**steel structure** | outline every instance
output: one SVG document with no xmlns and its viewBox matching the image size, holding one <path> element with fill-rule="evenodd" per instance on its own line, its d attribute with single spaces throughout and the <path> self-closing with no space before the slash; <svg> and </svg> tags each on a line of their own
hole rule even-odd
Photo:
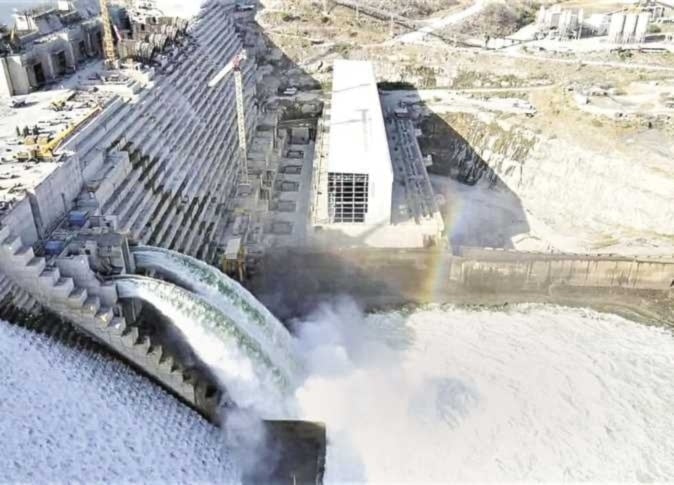
<svg viewBox="0 0 674 485">
<path fill-rule="evenodd" d="M 241 154 L 241 182 L 248 183 L 247 143 L 247 139 L 244 104 L 242 66 L 243 61 L 247 58 L 245 51 L 243 51 L 234 59 L 233 68 L 235 80 L 237 115 L 237 119 L 239 138 L 239 143 Z"/>
<path fill-rule="evenodd" d="M 110 18 L 107 0 L 100 0 L 101 19 L 103 26 L 103 50 L 106 66 L 109 68 L 113 68 L 117 66 L 118 58 L 114 43 L 111 20 Z"/>
</svg>

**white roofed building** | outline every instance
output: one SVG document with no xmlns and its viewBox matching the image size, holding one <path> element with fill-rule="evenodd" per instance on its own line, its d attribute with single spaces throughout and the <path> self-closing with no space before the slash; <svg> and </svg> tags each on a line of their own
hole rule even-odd
<svg viewBox="0 0 674 485">
<path fill-rule="evenodd" d="M 360 246 L 396 248 L 417 248 L 435 244 L 442 238 L 443 222 L 438 210 L 416 137 L 413 122 L 400 114 L 402 109 L 389 107 L 383 112 L 373 64 L 367 61 L 337 60 L 334 64 L 331 102 L 318 130 L 314 168 L 312 224 L 315 243 L 344 247 Z M 401 144 L 395 154 L 391 152 L 391 143 Z"/>
<path fill-rule="evenodd" d="M 373 68 L 370 62 L 341 60 L 335 62 L 334 69 L 331 118 L 330 123 L 330 149 L 328 163 L 328 208 L 330 223 L 390 224 L 393 174 L 386 131 Z"/>
</svg>

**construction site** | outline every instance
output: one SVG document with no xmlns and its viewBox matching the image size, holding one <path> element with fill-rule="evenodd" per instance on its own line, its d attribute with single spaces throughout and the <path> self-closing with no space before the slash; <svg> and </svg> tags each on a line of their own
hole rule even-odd
<svg viewBox="0 0 674 485">
<path fill-rule="evenodd" d="M 674 324 L 674 41 L 674 6 L 666 2 L 538 2 L 540 9 L 485 1 L 397 2 L 342 0 L 206 1 L 194 16 L 174 15 L 157 0 L 102 0 L 91 5 L 66 1 L 15 13 L 15 26 L 0 31 L 0 318 L 58 338 L 83 338 L 138 370 L 212 422 L 241 402 L 234 384 L 224 381 L 193 341 L 177 345 L 175 335 L 190 314 L 207 328 L 254 341 L 241 349 L 283 389 L 292 374 L 284 322 L 307 312 L 328 294 L 352 294 L 365 308 L 428 303 L 500 304 L 517 301 L 585 305 Z M 270 476 L 250 475 L 250 484 L 272 477 L 286 483 L 322 482 L 327 431 L 322 423 L 267 419 L 273 435 L 284 444 L 283 458 Z M 443 279 L 431 290 L 425 283 L 428 271 L 437 266 Z M 225 309 L 212 301 L 214 294 L 230 302 Z"/>
<path fill-rule="evenodd" d="M 277 74 L 272 50 L 252 21 L 254 12 L 215 1 L 189 31 L 187 21 L 159 16 L 154 11 L 111 8 L 86 40 L 99 39 L 86 51 L 92 56 L 76 59 L 69 73 L 44 68 L 83 40 L 53 48 L 64 49 L 40 59 L 31 51 L 34 41 L 6 58 L 34 59 L 23 64 L 24 78 L 9 69 L 6 86 L 14 95 L 3 122 L 2 193 L 3 231 L 10 231 L 33 256 L 55 261 L 84 253 L 84 244 L 72 244 L 112 232 L 135 244 L 159 246 L 202 259 L 242 280 L 255 270 L 256 262 L 269 248 L 318 244 L 359 245 L 347 241 L 374 230 L 367 247 L 427 247 L 442 244 L 443 225 L 410 118 L 396 114 L 396 107 L 381 106 L 371 64 L 344 64 L 342 77 L 349 78 L 363 70 L 367 86 L 357 100 L 349 91 L 341 121 L 329 122 L 330 100 L 312 96 L 304 103 L 296 86 L 274 86 Z M 326 154 L 327 146 L 346 146 L 355 135 L 361 138 L 361 152 Z M 47 16 L 65 23 L 64 17 L 78 17 L 76 10 L 36 12 L 35 25 Z M 352 186 L 336 188 L 334 177 L 348 177 Z M 388 175 L 373 173 L 368 180 L 368 172 L 378 163 Z M 326 235 L 332 231 L 344 235 L 344 243 Z M 225 18 L 219 34 L 210 26 Z M 22 43 L 15 30 L 8 36 Z M 113 308 L 101 307 L 114 319 Z M 338 137 L 338 128 L 350 130 Z M 368 163 L 371 155 L 382 161 Z M 389 144 L 398 146 L 389 154 Z"/>
</svg>

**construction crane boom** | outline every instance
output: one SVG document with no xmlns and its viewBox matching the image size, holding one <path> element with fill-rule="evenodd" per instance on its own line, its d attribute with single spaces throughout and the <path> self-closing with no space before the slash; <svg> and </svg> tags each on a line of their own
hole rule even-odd
<svg viewBox="0 0 674 485">
<path fill-rule="evenodd" d="M 241 162 L 240 169 L 241 183 L 248 183 L 247 143 L 245 113 L 243 87 L 242 64 L 247 58 L 246 50 L 242 50 L 219 72 L 209 81 L 208 86 L 211 88 L 215 87 L 228 74 L 233 71 L 235 80 L 235 93 L 236 97 L 237 119 Z"/>
<path fill-rule="evenodd" d="M 100 0 L 101 19 L 103 26 L 103 51 L 105 60 L 107 67 L 112 68 L 116 66 L 118 59 L 117 53 L 115 49 L 111 22 L 107 0 Z"/>
<path fill-rule="evenodd" d="M 243 84 L 241 65 L 242 62 L 245 58 L 245 54 L 235 61 L 234 69 L 237 111 L 237 116 L 239 139 L 242 161 L 241 171 L 242 183 L 248 183 L 247 143 L 244 103 Z"/>
</svg>

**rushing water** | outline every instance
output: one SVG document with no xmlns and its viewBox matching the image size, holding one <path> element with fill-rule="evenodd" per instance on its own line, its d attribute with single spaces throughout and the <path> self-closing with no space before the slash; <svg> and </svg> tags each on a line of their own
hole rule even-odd
<svg viewBox="0 0 674 485">
<path fill-rule="evenodd" d="M 235 402 L 241 407 L 255 409 L 264 417 L 278 417 L 283 414 L 284 395 L 291 389 L 294 383 L 294 376 L 288 374 L 263 350 L 259 344 L 240 328 L 236 322 L 202 297 L 169 283 L 149 278 L 136 276 L 127 276 L 116 280 L 119 296 L 125 298 L 137 298 L 151 305 L 172 322 L 195 353 L 215 374 Z"/>
<path fill-rule="evenodd" d="M 263 410 L 261 403 L 277 402 L 278 417 L 325 421 L 328 431 L 327 482 L 427 482 L 503 480 L 661 480 L 674 477 L 674 448 L 663 445 L 674 432 L 674 389 L 670 384 L 674 369 L 674 338 L 669 330 L 641 325 L 614 316 L 550 306 L 519 306 L 501 311 L 436 307 L 364 316 L 351 302 L 342 300 L 327 306 L 306 321 L 296 323 L 298 352 L 308 375 L 292 392 L 277 398 L 258 385 L 259 376 L 282 374 L 265 355 L 278 342 L 275 325 L 255 299 L 215 271 L 173 253 L 142 249 L 137 252 L 140 267 L 154 269 L 209 298 L 209 301 L 169 284 L 145 278 L 131 278 L 145 283 L 144 292 L 135 287 L 135 295 L 153 304 L 180 326 L 198 356 L 210 345 L 218 349 L 204 360 L 217 370 L 219 351 L 228 354 L 226 388 L 236 384 L 232 397 L 239 404 Z M 225 312 L 241 321 L 242 332 L 232 320 L 228 325 L 237 330 L 237 338 L 213 343 L 211 338 L 190 335 L 223 320 Z M 236 343 L 238 353 L 227 349 Z M 239 367 L 248 370 L 236 376 Z"/>
<path fill-rule="evenodd" d="M 464 481 L 668 481 L 674 479 L 674 385 L 674 338 L 670 330 L 640 325 L 618 317 L 589 311 L 548 306 L 519 306 L 503 311 L 438 307 L 364 316 L 342 303 L 315 315 L 300 333 L 313 374 L 296 394 L 302 418 L 325 421 L 328 429 L 327 482 L 422 483 L 448 483 Z"/>
<path fill-rule="evenodd" d="M 637 324 L 615 316 L 552 306 L 518 306 L 504 310 L 434 307 L 364 316 L 348 302 L 340 302 L 297 324 L 302 353 L 311 373 L 293 396 L 301 418 L 324 420 L 328 431 L 326 482 L 427 483 L 470 481 L 601 481 L 605 482 L 670 481 L 674 475 L 674 387 L 674 338 L 670 330 Z M 238 461 L 205 426 L 169 404 L 152 384 L 103 357 L 82 356 L 77 351 L 56 350 L 53 345 L 24 331 L 0 324 L 0 453 L 0 481 L 167 481 L 230 482 Z M 198 316 L 197 309 L 182 303 L 179 318 Z M 208 349 L 214 338 L 207 334 L 192 342 Z M 244 386 L 243 391 L 258 395 L 255 386 Z M 178 295 L 169 291 L 160 297 L 172 300 Z"/>
<path fill-rule="evenodd" d="M 134 258 L 138 269 L 154 270 L 182 287 L 187 288 L 204 297 L 236 323 L 239 328 L 257 342 L 264 351 L 288 374 L 296 374 L 299 368 L 293 349 L 292 338 L 287 330 L 248 290 L 216 268 L 196 259 L 177 252 L 155 247 L 134 247 Z"/>
</svg>

